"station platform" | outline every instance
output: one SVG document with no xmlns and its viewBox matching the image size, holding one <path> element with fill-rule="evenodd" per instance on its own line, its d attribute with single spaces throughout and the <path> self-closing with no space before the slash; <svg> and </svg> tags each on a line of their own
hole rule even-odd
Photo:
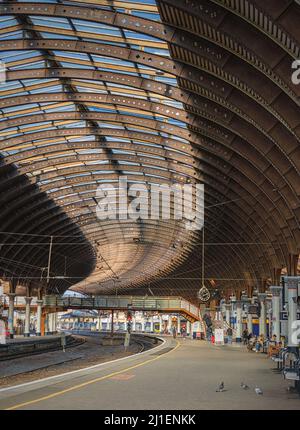
<svg viewBox="0 0 300 430">
<path fill-rule="evenodd" d="M 298 395 L 287 392 L 288 382 L 280 375 L 272 373 L 273 364 L 265 355 L 249 354 L 244 348 L 220 347 L 201 341 L 165 338 L 165 342 L 157 347 L 144 353 L 80 370 L 49 378 L 0 390 L 0 409 L 47 409 L 54 410 L 69 409 L 126 410 L 130 409 L 163 410 L 197 409 L 210 410 L 218 409 L 227 410 L 237 409 L 256 410 L 275 410 L 279 408 L 288 410 L 300 409 L 300 400 Z M 215 391 L 222 380 L 225 385 L 225 391 L 221 393 Z M 254 390 L 257 384 L 263 391 L 263 395 L 257 395 Z M 249 390 L 242 390 L 241 381 L 249 385 Z"/>
<path fill-rule="evenodd" d="M 24 335 L 15 335 L 13 339 L 6 339 L 6 345 L 15 345 L 23 343 L 42 342 L 46 339 L 50 341 L 61 337 L 60 334 L 54 334 L 56 335 L 38 336 L 32 335 L 29 337 L 24 337 Z"/>
<path fill-rule="evenodd" d="M 53 350 L 48 350 L 42 351 L 38 354 L 33 354 L 29 353 L 20 357 L 19 356 L 13 357 L 7 360 L 0 360 L 0 388 L 15 385 L 19 383 L 27 382 L 79 369 L 92 365 L 138 353 L 151 348 L 157 344 L 158 339 L 155 337 L 141 334 L 137 335 L 132 335 L 130 343 L 126 350 L 124 350 L 124 334 L 119 334 L 114 337 L 115 342 L 105 342 L 107 335 L 106 333 L 97 333 L 83 332 L 78 335 L 73 336 L 77 342 L 64 350 L 60 347 Z M 57 335 L 52 337 L 57 340 Z"/>
</svg>

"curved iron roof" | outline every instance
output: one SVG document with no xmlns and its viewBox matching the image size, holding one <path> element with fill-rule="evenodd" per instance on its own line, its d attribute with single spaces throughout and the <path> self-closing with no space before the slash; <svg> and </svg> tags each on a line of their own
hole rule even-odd
<svg viewBox="0 0 300 430">
<path fill-rule="evenodd" d="M 299 98 L 300 87 L 291 81 L 293 60 L 300 58 L 299 4 L 293 0 L 260 2 L 256 0 L 178 0 L 110 1 L 106 0 L 49 2 L 9 2 L 0 4 L 0 55 L 6 66 L 6 84 L 0 86 L 0 103 L 1 199 L 3 203 L 1 218 L 1 276 L 24 285 L 39 287 L 44 281 L 51 235 L 54 243 L 50 282 L 46 287 L 52 291 L 63 291 L 71 285 L 79 291 L 96 294 L 104 292 L 145 292 L 150 285 L 155 294 L 177 293 L 194 300 L 200 285 L 202 236 L 197 232 L 186 231 L 182 223 L 174 220 L 99 221 L 96 216 L 95 192 L 98 185 L 117 181 L 119 175 L 125 173 L 131 183 L 205 183 L 205 247 L 206 253 L 205 282 L 227 291 L 256 287 L 263 289 L 267 283 L 277 283 L 282 269 L 296 275 L 299 252 L 300 134 Z"/>
</svg>

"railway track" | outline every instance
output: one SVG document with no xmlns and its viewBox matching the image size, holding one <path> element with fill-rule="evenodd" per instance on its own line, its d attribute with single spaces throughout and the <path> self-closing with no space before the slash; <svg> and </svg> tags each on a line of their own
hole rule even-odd
<svg viewBox="0 0 300 430">
<path fill-rule="evenodd" d="M 13 358 L 11 356 L 5 363 L 5 368 L 2 368 L 4 362 L 0 363 L 0 386 L 18 383 L 29 378 L 33 381 L 35 375 L 39 378 L 49 374 L 58 374 L 62 372 L 86 367 L 95 364 L 99 364 L 104 361 L 116 359 L 129 354 L 139 354 L 152 348 L 160 342 L 158 338 L 151 336 L 139 334 L 132 334 L 130 349 L 125 355 L 124 350 L 122 345 L 101 348 L 101 338 L 106 334 L 99 335 L 99 333 L 85 332 L 80 331 L 80 334 L 71 333 L 75 340 L 80 341 L 80 343 L 71 345 L 66 353 L 63 353 L 61 349 L 52 349 L 48 351 L 43 351 L 44 355 L 40 352 L 39 357 L 35 358 L 37 354 L 24 353 Z M 125 333 L 118 333 L 118 335 L 125 335 Z M 9 365 L 12 369 L 7 369 Z"/>
</svg>

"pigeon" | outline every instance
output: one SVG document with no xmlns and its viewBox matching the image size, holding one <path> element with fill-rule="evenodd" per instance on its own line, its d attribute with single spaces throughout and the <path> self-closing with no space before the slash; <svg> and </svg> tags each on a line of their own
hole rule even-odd
<svg viewBox="0 0 300 430">
<path fill-rule="evenodd" d="M 263 393 L 263 391 L 261 390 L 262 389 L 256 386 L 255 389 L 256 394 L 258 395 L 262 395 Z"/>
<path fill-rule="evenodd" d="M 215 391 L 217 392 L 223 392 L 224 390 L 224 382 L 221 382 L 219 385 L 218 390 Z"/>
<path fill-rule="evenodd" d="M 249 388 L 249 386 L 243 382 L 241 382 L 241 388 L 245 390 L 248 390 Z"/>
</svg>

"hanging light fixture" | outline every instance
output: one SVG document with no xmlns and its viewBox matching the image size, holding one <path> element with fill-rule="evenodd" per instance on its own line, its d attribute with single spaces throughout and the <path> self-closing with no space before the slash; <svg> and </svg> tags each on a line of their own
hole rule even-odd
<svg viewBox="0 0 300 430">
<path fill-rule="evenodd" d="M 203 286 L 202 286 L 198 292 L 197 296 L 200 301 L 204 302 L 208 302 L 210 300 L 211 296 L 211 295 L 207 287 Z"/>
</svg>

